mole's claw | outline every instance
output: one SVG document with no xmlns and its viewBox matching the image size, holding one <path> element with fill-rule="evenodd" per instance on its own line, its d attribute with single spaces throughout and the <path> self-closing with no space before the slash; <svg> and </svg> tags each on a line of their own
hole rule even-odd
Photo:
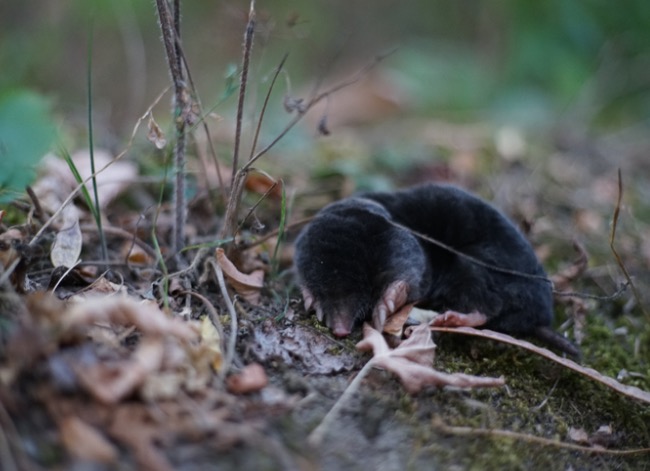
<svg viewBox="0 0 650 471">
<path fill-rule="evenodd" d="M 309 311 L 313 304 L 314 300 L 314 299 L 312 295 L 307 288 L 304 287 L 301 289 L 304 302 L 304 306 L 306 311 Z"/>
<path fill-rule="evenodd" d="M 322 309 L 318 303 L 316 303 L 315 306 L 316 316 L 319 322 L 323 323 L 324 317 L 324 313 Z"/>
</svg>

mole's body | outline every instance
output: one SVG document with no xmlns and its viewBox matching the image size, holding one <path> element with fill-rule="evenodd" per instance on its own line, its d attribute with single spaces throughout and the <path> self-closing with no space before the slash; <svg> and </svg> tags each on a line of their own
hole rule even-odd
<svg viewBox="0 0 650 471">
<path fill-rule="evenodd" d="M 513 224 L 499 211 L 479 198 L 453 186 L 430 184 L 392 193 L 370 193 L 336 202 L 325 207 L 303 231 L 296 242 L 296 264 L 307 308 L 313 306 L 319 318 L 338 336 L 345 336 L 364 321 L 372 318 L 376 328 L 381 328 L 387 315 L 410 303 L 441 312 L 448 310 L 464 313 L 479 312 L 487 318 L 484 327 L 511 334 L 530 334 L 541 338 L 561 349 L 575 355 L 578 349 L 550 328 L 552 317 L 552 291 L 549 283 L 541 279 L 545 274 L 530 245 Z M 492 269 L 418 237 L 414 233 L 423 234 L 487 265 L 540 277 L 525 277 Z"/>
</svg>

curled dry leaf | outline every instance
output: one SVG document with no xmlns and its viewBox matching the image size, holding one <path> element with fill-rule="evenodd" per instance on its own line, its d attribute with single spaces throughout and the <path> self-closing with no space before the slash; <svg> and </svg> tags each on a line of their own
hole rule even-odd
<svg viewBox="0 0 650 471">
<path fill-rule="evenodd" d="M 164 352 L 162 339 L 145 337 L 140 342 L 130 360 L 120 362 L 116 364 L 99 364 L 85 365 L 81 363 L 74 364 L 73 368 L 80 382 L 89 393 L 99 401 L 106 404 L 116 403 L 133 392 L 144 383 L 149 375 L 160 370 Z"/>
<path fill-rule="evenodd" d="M 383 333 L 389 335 L 396 337 L 401 337 L 404 327 L 404 325 L 409 317 L 414 305 L 412 304 L 408 304 L 401 308 L 396 312 L 388 317 L 385 322 L 383 328 Z"/>
<path fill-rule="evenodd" d="M 364 339 L 356 345 L 359 350 L 373 352 L 372 365 L 390 371 L 398 376 L 406 390 L 410 393 L 416 393 L 426 386 L 453 386 L 463 388 L 486 387 L 495 387 L 505 385 L 504 378 L 479 377 L 460 373 L 449 374 L 440 372 L 432 368 L 435 349 L 428 326 L 420 325 L 413 329 L 411 336 L 400 344 L 397 348 L 391 350 L 381 334 L 367 324 L 364 324 Z"/>
<path fill-rule="evenodd" d="M 227 387 L 229 392 L 236 394 L 245 394 L 258 391 L 267 386 L 268 382 L 268 378 L 262 366 L 257 363 L 252 363 L 243 368 L 241 372 L 233 375 L 227 378 Z"/>
<path fill-rule="evenodd" d="M 155 302 L 149 301 L 140 302 L 128 297 L 113 296 L 109 297 L 91 297 L 73 306 L 66 314 L 63 319 L 63 329 L 73 329 L 79 326 L 87 326 L 98 322 L 113 323 L 124 325 L 133 325 L 144 334 L 165 336 L 170 335 L 186 341 L 198 339 L 198 334 L 196 325 L 173 318 L 167 317 L 159 308 Z"/>
<path fill-rule="evenodd" d="M 77 417 L 71 416 L 62 419 L 59 424 L 62 442 L 70 454 L 80 460 L 86 461 L 108 463 L 115 463 L 118 456 L 118 451 L 98 430 Z"/>
<path fill-rule="evenodd" d="M 155 147 L 160 150 L 166 146 L 167 142 L 164 133 L 152 116 L 149 116 L 147 139 L 154 144 Z"/>
<path fill-rule="evenodd" d="M 235 291 L 248 302 L 254 305 L 258 304 L 260 299 L 260 291 L 263 286 L 264 278 L 264 274 L 263 270 L 256 270 L 249 274 L 241 273 L 227 257 L 223 248 L 216 248 L 216 254 L 217 262 L 223 271 L 226 277 Z"/>
</svg>

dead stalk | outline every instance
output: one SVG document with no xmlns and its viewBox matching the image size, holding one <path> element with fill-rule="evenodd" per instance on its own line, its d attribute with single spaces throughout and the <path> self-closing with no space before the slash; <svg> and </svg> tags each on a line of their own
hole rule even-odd
<svg viewBox="0 0 650 471">
<path fill-rule="evenodd" d="M 593 454 L 602 454 L 620 456 L 639 454 L 650 453 L 650 448 L 642 448 L 623 450 L 612 450 L 600 447 L 592 447 L 579 445 L 527 434 L 515 432 L 508 430 L 475 428 L 456 426 L 450 426 L 434 420 L 434 427 L 443 433 L 452 435 L 463 436 L 483 436 L 491 438 L 506 438 L 541 445 Z"/>
<path fill-rule="evenodd" d="M 219 286 L 227 308 L 231 318 L 230 329 L 231 330 L 223 365 L 223 375 L 227 374 L 234 360 L 237 337 L 237 316 L 236 311 L 228 293 L 222 269 L 214 259 L 209 259 L 208 262 L 212 267 L 217 278 Z"/>
<path fill-rule="evenodd" d="M 186 132 L 188 100 L 179 48 L 176 44 L 180 44 L 180 0 L 174 0 L 174 6 L 173 19 L 169 11 L 167 0 L 156 0 L 156 3 L 163 42 L 165 48 L 167 61 L 172 79 L 174 90 L 174 109 L 173 113 L 176 129 L 176 141 L 174 149 L 174 227 L 172 239 L 172 250 L 177 259 L 184 242 L 184 230 L 186 213 L 185 202 L 185 168 Z"/>
<path fill-rule="evenodd" d="M 310 445 L 317 447 L 321 445 L 332 424 L 338 417 L 340 411 L 347 403 L 350 399 L 358 390 L 362 381 L 369 372 L 374 366 L 374 362 L 372 359 L 367 362 L 354 379 L 345 390 L 334 405 L 324 417 L 319 424 L 309 435 L 307 440 Z"/>
</svg>

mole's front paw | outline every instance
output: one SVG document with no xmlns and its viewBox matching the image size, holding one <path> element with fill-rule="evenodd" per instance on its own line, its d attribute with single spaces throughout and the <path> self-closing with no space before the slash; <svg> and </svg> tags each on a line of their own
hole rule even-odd
<svg viewBox="0 0 650 471">
<path fill-rule="evenodd" d="M 386 289 L 380 300 L 375 307 L 372 315 L 373 327 L 380 332 L 382 331 L 387 318 L 397 310 L 405 305 L 408 298 L 409 288 L 409 284 L 401 279 L 390 284 Z"/>
</svg>

